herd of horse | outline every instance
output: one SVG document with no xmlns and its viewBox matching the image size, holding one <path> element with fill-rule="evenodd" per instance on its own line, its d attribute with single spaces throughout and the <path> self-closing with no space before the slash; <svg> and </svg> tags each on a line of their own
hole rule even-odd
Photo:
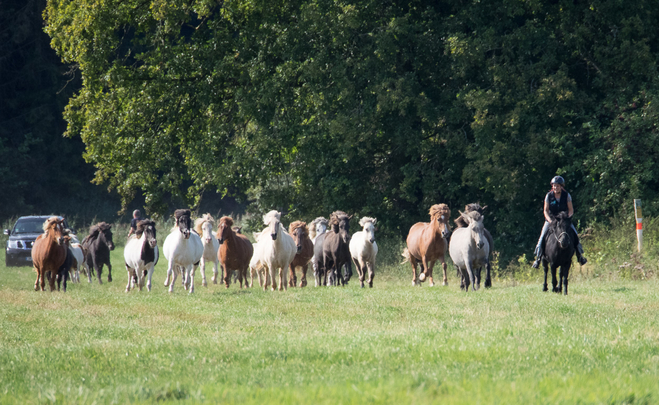
<svg viewBox="0 0 659 405">
<path fill-rule="evenodd" d="M 164 285 L 173 293 L 176 278 L 180 275 L 183 287 L 193 294 L 196 269 L 201 269 L 202 285 L 207 286 L 205 271 L 207 264 L 212 264 L 213 272 L 212 282 L 217 285 L 220 268 L 225 287 L 229 288 L 232 279 L 242 287 L 253 287 L 255 273 L 260 287 L 273 290 L 307 286 L 307 270 L 312 265 L 316 287 L 346 285 L 352 276 L 352 264 L 356 267 L 361 288 L 373 286 L 378 248 L 375 238 L 377 219 L 365 216 L 359 220 L 360 231 L 350 234 L 351 216 L 342 211 L 334 211 L 328 219 L 319 216 L 309 224 L 302 221 L 292 222 L 287 230 L 281 222 L 281 213 L 273 210 L 263 216 L 264 230 L 254 234 L 254 244 L 235 225 L 230 215 L 220 218 L 217 231 L 213 232 L 215 220 L 209 213 L 193 221 L 190 209 L 179 209 L 174 212 L 175 225 L 164 240 L 163 253 L 168 265 Z M 484 287 L 491 287 L 491 255 L 494 246 L 492 236 L 483 226 L 485 207 L 470 203 L 455 221 L 455 231 L 450 226 L 450 208 L 445 204 L 435 204 L 429 210 L 430 222 L 418 222 L 411 227 L 406 240 L 407 246 L 402 254 L 412 267 L 412 285 L 416 286 L 428 280 L 430 286 L 434 286 L 433 267 L 439 261 L 443 266 L 443 285 L 448 285 L 446 256 L 448 252 L 457 270 L 463 291 L 480 289 L 482 268 L 486 268 Z M 32 251 L 34 270 L 38 274 L 34 289 L 44 291 L 46 278 L 52 291 L 62 283 L 65 292 L 67 279 L 78 282 L 81 268 L 91 284 L 93 273 L 102 285 L 101 274 L 105 264 L 108 269 L 108 282 L 112 281 L 110 251 L 114 249 L 110 224 L 102 222 L 92 226 L 82 243 L 63 226 L 63 220 L 51 216 L 43 225 L 44 232 L 35 242 Z M 151 290 L 151 278 L 160 256 L 155 222 L 147 219 L 138 222 L 135 234 L 129 237 L 124 248 L 124 261 L 128 275 L 127 292 L 134 288 Z M 545 276 L 543 290 L 547 291 L 547 269 L 551 266 L 553 291 L 567 293 L 568 277 L 574 251 L 570 238 L 570 217 L 559 214 L 551 224 L 543 261 Z M 556 277 L 556 269 L 560 267 L 560 281 Z M 296 273 L 299 268 L 301 272 L 299 283 Z"/>
</svg>

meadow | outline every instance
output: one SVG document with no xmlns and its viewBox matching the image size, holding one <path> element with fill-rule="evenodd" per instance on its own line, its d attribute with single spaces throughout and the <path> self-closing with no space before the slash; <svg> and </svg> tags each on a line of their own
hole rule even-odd
<svg viewBox="0 0 659 405">
<path fill-rule="evenodd" d="M 592 276 L 605 266 L 594 258 L 586 271 L 573 270 L 569 296 L 541 292 L 541 272 L 523 266 L 524 280 L 496 277 L 493 288 L 464 294 L 450 265 L 449 287 L 411 287 L 408 265 L 400 265 L 399 244 L 384 246 L 373 289 L 360 289 L 354 278 L 347 287 L 314 288 L 311 275 L 309 288 L 274 292 L 209 284 L 203 289 L 199 277 L 196 292 L 190 296 L 178 282 L 172 295 L 163 286 L 167 262 L 162 258 L 155 269 L 153 290 L 124 292 L 127 278 L 123 263 L 123 242 L 117 237 L 117 249 L 113 253 L 113 282 L 107 283 L 107 269 L 103 273 L 103 284 L 70 284 L 67 293 L 33 292 L 35 273 L 28 267 L 4 267 L 4 257 L 0 257 L 0 403 L 144 403 L 167 402 L 196 403 L 310 403 L 333 404 L 369 403 L 592 404 L 649 404 L 659 402 L 659 283 L 655 277 Z M 159 231 L 160 248 L 165 236 Z"/>
</svg>

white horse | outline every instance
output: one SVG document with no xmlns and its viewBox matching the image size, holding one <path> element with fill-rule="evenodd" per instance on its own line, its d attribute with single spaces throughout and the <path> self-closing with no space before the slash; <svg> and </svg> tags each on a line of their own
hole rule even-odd
<svg viewBox="0 0 659 405">
<path fill-rule="evenodd" d="M 75 271 L 73 266 L 69 269 L 71 281 L 74 283 L 80 283 L 80 268 L 82 265 L 84 269 L 84 253 L 82 247 L 80 243 L 75 243 L 71 242 L 69 246 L 69 250 L 73 256 L 75 263 Z"/>
<path fill-rule="evenodd" d="M 157 244 L 155 222 L 147 219 L 138 222 L 135 235 L 132 235 L 128 240 L 124 249 L 124 259 L 128 276 L 128 282 L 126 288 L 126 293 L 137 286 L 141 292 L 145 284 L 145 278 L 147 278 L 146 285 L 148 291 L 151 292 L 152 279 L 152 275 L 159 258 L 159 250 Z"/>
<path fill-rule="evenodd" d="M 322 234 L 326 233 L 328 225 L 328 220 L 323 217 L 318 217 L 312 221 L 309 227 L 310 235 L 309 235 L 315 247 L 317 238 Z M 316 260 L 312 260 L 312 264 L 314 273 L 315 283 L 316 288 L 322 284 L 318 270 Z"/>
<path fill-rule="evenodd" d="M 194 275 L 197 267 L 203 255 L 204 248 L 200 236 L 195 232 L 191 232 L 191 221 L 190 217 L 191 213 L 189 209 L 180 209 L 175 211 L 176 224 L 166 239 L 163 246 L 163 252 L 168 262 L 167 276 L 164 285 L 169 287 L 169 293 L 173 292 L 175 282 L 178 273 L 175 268 L 179 266 L 182 270 L 185 281 L 184 287 L 189 290 L 190 294 L 194 292 Z"/>
<path fill-rule="evenodd" d="M 207 285 L 205 273 L 205 269 L 206 263 L 213 263 L 213 275 L 212 280 L 213 284 L 217 284 L 219 258 L 218 258 L 219 242 L 213 232 L 214 219 L 209 213 L 202 215 L 202 218 L 197 218 L 195 221 L 195 230 L 201 237 L 203 245 L 203 254 L 201 259 L 200 268 L 202 276 L 202 285 L 206 287 Z"/>
<path fill-rule="evenodd" d="M 451 236 L 449 250 L 451 258 L 461 274 L 465 292 L 469 292 L 470 283 L 474 291 L 480 288 L 480 277 L 482 266 L 487 264 L 490 247 L 488 242 L 484 235 L 483 216 L 476 211 L 465 213 L 460 213 L 462 218 L 468 223 L 468 227 L 457 228 Z"/>
<path fill-rule="evenodd" d="M 277 286 L 275 281 L 276 271 L 279 268 L 279 290 L 287 289 L 287 274 L 289 267 L 297 252 L 297 248 L 293 238 L 288 234 L 280 221 L 281 213 L 274 210 L 266 214 L 263 219 L 266 227 L 258 236 L 256 244 L 254 246 L 254 253 L 250 262 L 250 266 L 251 272 L 259 271 L 259 284 L 266 290 L 270 281 L 272 282 L 272 291 L 276 290 Z M 260 271 L 265 273 L 265 282 L 262 283 Z"/>
<path fill-rule="evenodd" d="M 375 238 L 375 225 L 377 221 L 375 218 L 363 217 L 358 224 L 364 229 L 353 234 L 349 246 L 352 259 L 357 269 L 362 289 L 364 287 L 364 283 L 366 270 L 368 270 L 368 284 L 372 289 L 375 268 L 376 256 L 378 252 L 378 247 Z"/>
</svg>

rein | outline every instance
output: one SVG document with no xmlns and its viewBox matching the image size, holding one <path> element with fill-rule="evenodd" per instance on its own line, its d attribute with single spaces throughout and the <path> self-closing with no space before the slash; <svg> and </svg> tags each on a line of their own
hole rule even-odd
<svg viewBox="0 0 659 405">
<path fill-rule="evenodd" d="M 567 236 L 568 240 L 568 242 L 571 242 L 571 240 L 569 234 L 566 232 L 561 232 L 557 237 L 555 233 L 553 233 L 553 235 L 558 243 L 562 246 L 561 242 L 560 241 L 560 236 L 561 238 L 564 234 Z M 568 244 L 569 247 L 569 243 Z"/>
</svg>

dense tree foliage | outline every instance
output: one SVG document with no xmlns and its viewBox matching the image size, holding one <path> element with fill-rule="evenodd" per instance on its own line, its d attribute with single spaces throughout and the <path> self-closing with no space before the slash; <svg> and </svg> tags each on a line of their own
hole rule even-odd
<svg viewBox="0 0 659 405">
<path fill-rule="evenodd" d="M 472 1 L 274 0 L 49 0 L 45 15 L 48 35 L 63 61 L 79 68 L 84 84 L 65 109 L 69 136 L 81 136 L 86 146 L 85 158 L 96 166 L 96 180 L 118 190 L 127 204 L 138 191 L 145 194 L 150 211 L 163 210 L 169 193 L 194 201 L 205 190 L 246 193 L 265 209 L 281 207 L 297 218 L 324 215 L 335 209 L 377 216 L 386 229 L 404 234 L 414 221 L 426 218 L 429 205 L 445 201 L 455 210 L 474 200 L 490 206 L 487 226 L 509 246 L 529 246 L 540 228 L 542 201 L 552 175 L 561 174 L 566 178 L 581 221 L 629 214 L 630 198 L 645 198 L 647 211 L 656 213 L 657 175 L 657 73 L 659 8 L 652 1 Z"/>
</svg>

